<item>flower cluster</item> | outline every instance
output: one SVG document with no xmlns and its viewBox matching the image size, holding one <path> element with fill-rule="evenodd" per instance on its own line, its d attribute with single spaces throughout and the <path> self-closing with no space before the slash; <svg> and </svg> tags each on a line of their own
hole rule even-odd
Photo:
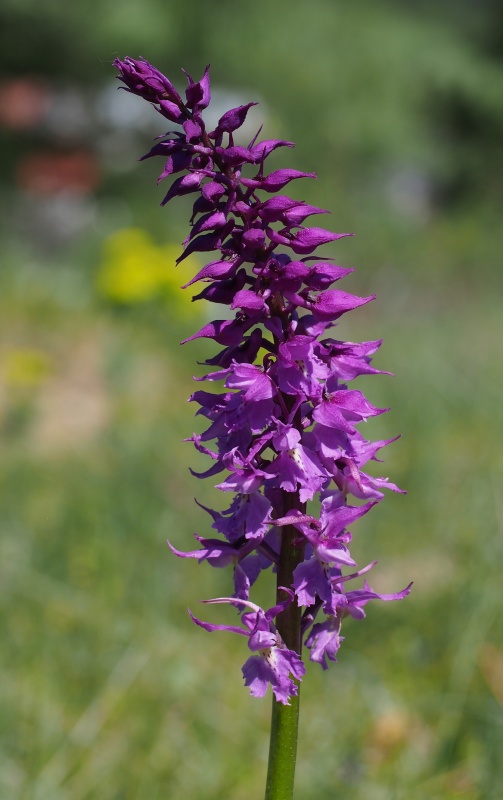
<svg viewBox="0 0 503 800">
<path fill-rule="evenodd" d="M 373 564 L 358 570 L 349 550 L 351 525 L 383 498 L 383 488 L 402 491 L 386 478 L 371 477 L 363 469 L 391 439 L 372 443 L 364 439 L 357 424 L 388 409 L 375 408 L 360 391 L 347 386 L 361 375 L 380 373 L 370 363 L 381 342 L 347 343 L 326 335 L 342 315 L 372 300 L 330 287 L 352 271 L 333 264 L 333 259 L 312 255 L 317 247 L 347 235 L 304 225 L 306 218 L 328 212 L 280 193 L 293 180 L 315 178 L 315 174 L 285 168 L 267 172 L 264 164 L 271 152 L 294 144 L 283 140 L 258 140 L 260 131 L 246 147 L 235 143 L 234 134 L 244 123 L 252 103 L 225 112 L 213 131 L 207 131 L 201 114 L 210 102 L 209 69 L 197 83 L 189 76 L 184 100 L 166 77 L 145 60 L 114 61 L 127 90 L 148 100 L 161 115 L 179 127 L 163 136 L 145 157 L 161 156 L 166 160 L 159 179 L 174 178 L 162 204 L 177 196 L 195 194 L 190 232 L 178 262 L 193 252 L 213 253 L 213 257 L 186 286 L 201 282 L 204 288 L 194 297 L 225 306 L 233 312 L 207 324 L 185 342 L 203 337 L 216 341 L 220 351 L 206 363 L 211 369 L 200 381 L 223 383 L 222 391 L 197 390 L 190 398 L 210 424 L 204 433 L 190 437 L 196 449 L 213 460 L 210 468 L 196 477 L 220 476 L 217 488 L 234 496 L 224 512 L 206 508 L 218 538 L 196 537 L 201 547 L 186 553 L 170 547 L 177 556 L 205 561 L 216 567 L 233 566 L 235 596 L 208 601 L 232 603 L 240 613 L 244 627 L 215 625 L 192 618 L 205 630 L 227 630 L 247 636 L 252 655 L 242 670 L 253 696 L 262 696 L 270 684 L 278 702 L 286 703 L 297 691 L 296 681 L 305 673 L 299 654 L 286 645 L 277 628 L 277 617 L 291 604 L 302 610 L 302 631 L 311 659 L 326 669 L 327 659 L 334 661 L 341 642 L 341 622 L 346 615 L 361 619 L 367 601 L 401 599 L 409 593 L 410 587 L 390 596 L 373 592 L 366 582 L 363 588 L 347 590 L 346 585 L 372 568 Z M 249 593 L 260 572 L 271 567 L 280 574 L 281 544 L 287 530 L 299 556 L 290 585 L 278 588 L 278 605 L 266 611 L 249 601 Z M 347 503 L 351 495 L 358 503 Z"/>
</svg>

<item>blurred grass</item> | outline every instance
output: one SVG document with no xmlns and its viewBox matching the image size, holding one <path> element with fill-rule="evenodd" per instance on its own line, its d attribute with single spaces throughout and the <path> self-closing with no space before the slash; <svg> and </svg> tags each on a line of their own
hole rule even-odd
<svg viewBox="0 0 503 800">
<path fill-rule="evenodd" d="M 247 798 L 261 796 L 267 757 L 269 702 L 252 701 L 241 684 L 242 643 L 223 635 L 210 636 L 188 624 L 186 609 L 199 599 L 229 591 L 229 574 L 173 559 L 164 542 L 168 535 L 178 547 L 189 547 L 193 531 L 208 532 L 208 521 L 191 500 L 194 493 L 204 503 L 212 492 L 186 473 L 195 456 L 180 440 L 193 431 L 193 409 L 184 402 L 192 390 L 191 373 L 200 352 L 177 347 L 187 323 L 156 304 L 116 311 L 94 298 L 90 272 L 18 262 L 15 257 L 1 274 L 0 325 L 1 422 L 0 507 L 2 522 L 2 626 L 10 646 L 3 651 L 0 722 L 4 759 L 0 774 L 0 796 L 25 800 L 71 800 L 101 798 Z M 369 436 L 405 434 L 388 452 L 384 472 L 410 491 L 408 497 L 392 496 L 355 528 L 355 551 L 360 564 L 379 557 L 372 585 L 393 592 L 414 579 L 414 593 L 403 603 L 371 607 L 364 623 L 347 622 L 340 662 L 323 675 L 312 664 L 303 691 L 297 798 L 329 798 L 349 790 L 355 799 L 500 798 L 503 786 L 499 748 L 503 719 L 499 686 L 503 680 L 501 495 L 502 367 L 494 334 L 499 318 L 498 297 L 480 287 L 477 296 L 453 292 L 431 296 L 419 285 L 398 297 L 389 285 L 374 305 L 341 326 L 341 337 L 385 337 L 377 363 L 398 376 L 360 380 L 373 402 L 392 406 L 392 413 L 373 421 Z M 231 619 L 233 612 L 220 609 L 210 618 Z"/>
</svg>

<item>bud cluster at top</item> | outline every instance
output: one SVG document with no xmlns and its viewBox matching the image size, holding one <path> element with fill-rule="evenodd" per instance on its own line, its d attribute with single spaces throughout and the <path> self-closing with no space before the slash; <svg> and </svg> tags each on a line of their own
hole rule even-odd
<svg viewBox="0 0 503 800">
<path fill-rule="evenodd" d="M 198 381 L 223 383 L 222 391 L 196 390 L 190 399 L 210 424 L 204 433 L 191 436 L 195 448 L 213 460 L 209 469 L 196 477 L 219 477 L 218 488 L 233 495 L 229 507 L 222 511 L 206 508 L 218 538 L 196 537 L 201 547 L 185 553 L 170 546 L 177 556 L 205 560 L 215 567 L 233 566 L 235 594 L 207 602 L 231 602 L 241 613 L 242 626 L 215 625 L 193 618 L 205 630 L 230 630 L 247 637 L 251 654 L 242 671 L 253 696 L 262 696 L 270 684 L 277 700 L 287 704 L 305 670 L 300 655 L 286 646 L 275 625 L 276 616 L 294 602 L 302 611 L 302 631 L 311 659 L 326 669 L 327 659 L 335 661 L 341 641 L 341 623 L 344 617 L 364 618 L 364 606 L 370 599 L 401 599 L 411 588 L 388 596 L 373 592 L 365 580 L 363 588 L 346 588 L 374 565 L 358 569 L 349 551 L 351 525 L 383 498 L 382 488 L 400 491 L 391 481 L 366 474 L 364 467 L 389 440 L 367 442 L 357 424 L 388 409 L 375 408 L 358 389 L 347 388 L 359 376 L 382 372 L 370 364 L 381 342 L 347 343 L 327 335 L 341 315 L 372 300 L 331 287 L 352 271 L 336 265 L 331 258 L 312 255 L 319 246 L 346 236 L 318 227 L 304 227 L 305 219 L 328 212 L 280 193 L 286 185 L 301 178 L 315 178 L 315 174 L 290 169 L 266 170 L 266 160 L 275 149 L 294 146 L 285 140 L 258 140 L 260 130 L 247 147 L 234 144 L 234 132 L 242 126 L 253 102 L 227 111 L 212 131 L 207 131 L 201 114 L 210 102 L 209 68 L 197 83 L 188 74 L 185 101 L 166 77 L 146 61 L 128 58 L 114 61 L 127 90 L 148 100 L 160 114 L 180 127 L 162 137 L 144 158 L 160 156 L 166 159 L 159 180 L 174 178 L 162 204 L 177 196 L 195 194 L 190 231 L 178 262 L 193 252 L 209 253 L 211 259 L 187 285 L 204 284 L 195 298 L 226 306 L 234 313 L 208 323 L 185 342 L 202 337 L 216 341 L 220 352 L 205 362 L 212 370 Z M 249 600 L 249 592 L 261 571 L 279 567 L 282 531 L 295 529 L 303 557 L 294 570 L 292 584 L 283 588 L 284 600 L 266 611 Z M 348 495 L 360 502 L 348 504 Z"/>
</svg>

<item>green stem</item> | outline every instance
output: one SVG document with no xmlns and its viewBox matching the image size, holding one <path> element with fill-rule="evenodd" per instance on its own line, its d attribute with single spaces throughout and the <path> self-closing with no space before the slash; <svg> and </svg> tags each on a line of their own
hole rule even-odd
<svg viewBox="0 0 503 800">
<path fill-rule="evenodd" d="M 284 705 L 278 702 L 273 698 L 269 760 L 265 800 L 292 800 L 293 796 L 297 746 L 299 711 L 299 695 L 290 699 L 290 705 Z"/>
<path fill-rule="evenodd" d="M 268 773 L 266 787 L 265 800 L 292 800 L 293 795 L 298 733 L 299 709 L 299 695 L 290 699 L 290 705 L 281 704 L 273 697 Z M 298 544 L 299 534 L 293 527 L 283 527 L 280 556 L 277 569 L 277 602 L 284 601 L 284 592 L 279 591 L 279 586 L 290 587 L 293 581 L 293 572 L 296 566 L 303 561 L 304 544 Z M 302 647 L 301 636 L 301 611 L 295 600 L 276 618 L 276 627 L 287 648 L 296 651 L 300 656 Z M 303 511 L 304 507 L 297 499 L 296 506 Z M 296 680 L 299 693 L 301 687 Z M 290 495 L 290 509 L 292 504 Z"/>
</svg>

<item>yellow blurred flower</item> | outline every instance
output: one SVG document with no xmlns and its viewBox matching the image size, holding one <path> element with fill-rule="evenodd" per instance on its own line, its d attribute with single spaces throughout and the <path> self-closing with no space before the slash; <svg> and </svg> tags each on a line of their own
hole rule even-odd
<svg viewBox="0 0 503 800">
<path fill-rule="evenodd" d="M 199 315 L 198 307 L 191 302 L 191 294 L 179 288 L 194 276 L 201 266 L 195 256 L 190 256 L 177 267 L 176 260 L 182 249 L 176 245 L 156 245 L 146 230 L 132 227 L 112 233 L 104 242 L 103 258 L 97 274 L 96 287 L 100 296 L 115 303 L 127 305 L 141 303 L 160 297 L 179 317 Z"/>
<path fill-rule="evenodd" d="M 33 388 L 41 384 L 52 373 L 52 365 L 51 360 L 47 353 L 41 350 L 35 349 L 17 349 L 5 353 L 1 361 L 1 376 L 6 385 L 13 387 L 22 387 Z"/>
</svg>

